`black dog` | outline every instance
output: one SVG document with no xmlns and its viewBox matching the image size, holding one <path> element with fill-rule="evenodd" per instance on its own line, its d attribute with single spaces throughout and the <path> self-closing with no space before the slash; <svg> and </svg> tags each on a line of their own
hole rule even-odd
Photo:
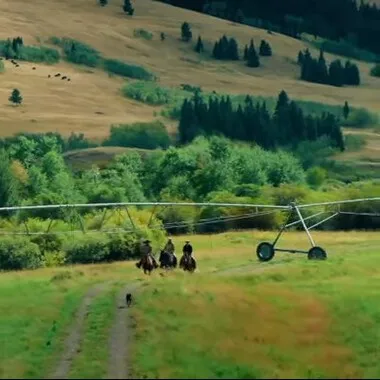
<svg viewBox="0 0 380 380">
<path fill-rule="evenodd" d="M 126 302 L 128 307 L 130 307 L 132 300 L 132 295 L 131 293 L 127 293 L 126 296 Z"/>
</svg>

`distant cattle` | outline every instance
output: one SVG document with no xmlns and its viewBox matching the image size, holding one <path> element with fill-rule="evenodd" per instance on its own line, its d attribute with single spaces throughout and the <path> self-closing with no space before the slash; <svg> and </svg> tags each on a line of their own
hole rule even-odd
<svg viewBox="0 0 380 380">
<path fill-rule="evenodd" d="M 64 80 L 68 77 L 65 76 L 62 76 L 61 79 Z"/>
<path fill-rule="evenodd" d="M 56 76 L 54 77 L 58 77 L 62 74 L 58 73 L 54 75 Z"/>
<path fill-rule="evenodd" d="M 69 78 L 67 78 L 67 81 L 71 81 L 71 79 Z"/>
<path fill-rule="evenodd" d="M 49 78 L 52 76 L 49 74 L 48 77 Z"/>
<path fill-rule="evenodd" d="M 36 70 L 36 67 L 33 67 L 32 70 Z"/>
</svg>

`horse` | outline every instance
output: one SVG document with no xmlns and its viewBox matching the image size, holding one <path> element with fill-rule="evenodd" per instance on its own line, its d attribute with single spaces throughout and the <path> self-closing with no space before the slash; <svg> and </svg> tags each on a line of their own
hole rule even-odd
<svg viewBox="0 0 380 380">
<path fill-rule="evenodd" d="M 158 266 L 157 264 L 150 255 L 147 255 L 143 257 L 141 261 L 141 262 L 140 266 L 139 263 L 136 263 L 137 268 L 140 268 L 142 264 L 143 271 L 144 269 L 144 274 L 149 273 L 149 275 L 151 274 L 152 270 L 157 268 Z"/>
<path fill-rule="evenodd" d="M 161 250 L 159 259 L 160 263 L 160 268 L 167 268 L 165 269 L 172 268 L 176 268 L 177 266 L 177 260 L 176 256 L 172 253 L 169 253 L 163 250 Z"/>
<path fill-rule="evenodd" d="M 197 266 L 196 261 L 192 256 L 185 254 L 181 257 L 181 259 L 179 265 L 184 271 L 194 272 Z"/>
</svg>

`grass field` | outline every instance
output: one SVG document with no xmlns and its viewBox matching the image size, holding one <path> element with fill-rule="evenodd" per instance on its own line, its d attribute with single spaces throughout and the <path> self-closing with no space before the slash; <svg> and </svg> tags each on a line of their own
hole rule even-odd
<svg viewBox="0 0 380 380">
<path fill-rule="evenodd" d="M 270 263 L 259 263 L 254 253 L 257 242 L 274 239 L 274 232 L 246 231 L 216 235 L 191 237 L 199 267 L 197 273 L 187 274 L 179 270 L 163 273 L 159 270 L 147 277 L 130 263 L 93 265 L 8 273 L 3 273 L 0 278 L 0 336 L 3 348 L 0 352 L 0 378 L 30 378 L 45 377 L 57 372 L 66 345 L 65 338 L 73 329 L 72 325 L 82 312 L 83 325 L 76 335 L 77 345 L 66 369 L 68 378 L 105 378 L 110 372 L 110 364 L 128 362 L 131 366 L 133 376 L 140 378 L 227 378 L 231 377 L 244 378 L 374 378 L 379 373 L 378 352 L 380 306 L 378 302 L 380 287 L 380 271 L 376 265 L 380 238 L 376 232 L 318 232 L 314 234 L 316 242 L 328 251 L 329 257 L 326 262 L 311 262 L 301 255 L 278 254 Z M 288 232 L 281 238 L 279 247 L 308 248 L 306 236 L 298 232 Z M 129 322 L 130 333 L 126 336 L 120 329 L 121 342 L 129 349 L 115 361 L 115 327 Z M 135 284 L 135 302 L 130 310 L 121 308 L 120 290 L 129 284 Z M 178 251 L 186 237 L 178 237 L 174 239 Z M 80 312 L 84 300 L 88 305 Z"/>
<path fill-rule="evenodd" d="M 350 105 L 367 107 L 372 110 L 379 110 L 380 80 L 369 76 L 370 64 L 359 62 L 363 84 L 358 88 L 338 88 L 298 81 L 299 69 L 295 62 L 298 51 L 307 46 L 304 42 L 277 34 L 270 35 L 264 30 L 245 26 L 149 0 L 139 0 L 135 5 L 135 13 L 132 18 L 123 14 L 119 4 L 111 1 L 106 7 L 101 7 L 95 2 L 67 0 L 63 3 L 57 0 L 47 1 L 41 0 L 28 4 L 21 0 L 15 0 L 9 3 L 0 4 L 1 39 L 21 35 L 27 45 L 46 45 L 51 36 L 70 37 L 88 44 L 96 49 L 105 57 L 143 66 L 158 75 L 160 84 L 167 86 L 178 86 L 182 83 L 201 86 L 207 91 L 215 90 L 223 93 L 275 96 L 284 88 L 292 98 L 341 105 L 347 100 Z M 8 127 L 1 130 L 1 136 L 21 131 L 36 132 L 57 131 L 66 135 L 73 131 L 85 133 L 89 137 L 96 139 L 105 138 L 111 124 L 126 123 L 152 120 L 157 109 L 122 97 L 121 88 L 124 82 L 122 78 L 105 73 L 101 68 L 88 68 L 62 61 L 56 65 L 21 62 L 18 68 L 5 61 L 5 72 L 1 74 L 0 102 L 3 106 L 0 122 Z M 191 45 L 179 41 L 181 24 L 185 20 L 192 25 L 194 40 L 200 33 L 209 52 L 215 40 L 224 33 L 236 37 L 242 48 L 253 37 L 257 45 L 261 39 L 266 39 L 272 46 L 274 53 L 273 57 L 262 59 L 262 67 L 254 70 L 247 67 L 241 62 L 218 62 L 210 59 L 208 52 L 201 56 L 194 52 Z M 19 88 L 24 98 L 22 107 L 8 106 L 8 97 L 14 87 Z M 53 77 L 48 79 L 46 75 L 58 73 L 71 77 L 71 83 Z M 161 31 L 167 36 L 163 43 L 158 39 Z M 152 38 L 141 38 L 142 29 L 146 35 L 152 34 Z M 327 61 L 334 57 L 326 54 Z M 310 48 L 315 55 L 317 50 Z"/>
</svg>

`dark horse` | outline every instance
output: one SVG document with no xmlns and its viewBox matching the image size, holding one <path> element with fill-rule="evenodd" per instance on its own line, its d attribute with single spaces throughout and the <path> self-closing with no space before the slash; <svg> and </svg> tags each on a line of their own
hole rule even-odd
<svg viewBox="0 0 380 380">
<path fill-rule="evenodd" d="M 179 267 L 183 269 L 185 271 L 194 272 L 197 266 L 195 259 L 191 256 L 187 254 L 184 254 L 181 258 L 180 260 Z"/>
<path fill-rule="evenodd" d="M 158 265 L 153 258 L 149 255 L 147 255 L 142 258 L 141 263 L 145 275 L 148 271 L 149 275 L 150 275 L 153 269 L 155 269 L 159 266 Z M 139 268 L 141 267 L 136 262 L 136 266 Z"/>
<path fill-rule="evenodd" d="M 169 253 L 163 250 L 162 249 L 160 255 L 159 260 L 160 264 L 160 268 L 166 268 L 164 269 L 172 268 L 176 268 L 177 266 L 177 260 L 176 256 L 172 253 Z"/>
</svg>

